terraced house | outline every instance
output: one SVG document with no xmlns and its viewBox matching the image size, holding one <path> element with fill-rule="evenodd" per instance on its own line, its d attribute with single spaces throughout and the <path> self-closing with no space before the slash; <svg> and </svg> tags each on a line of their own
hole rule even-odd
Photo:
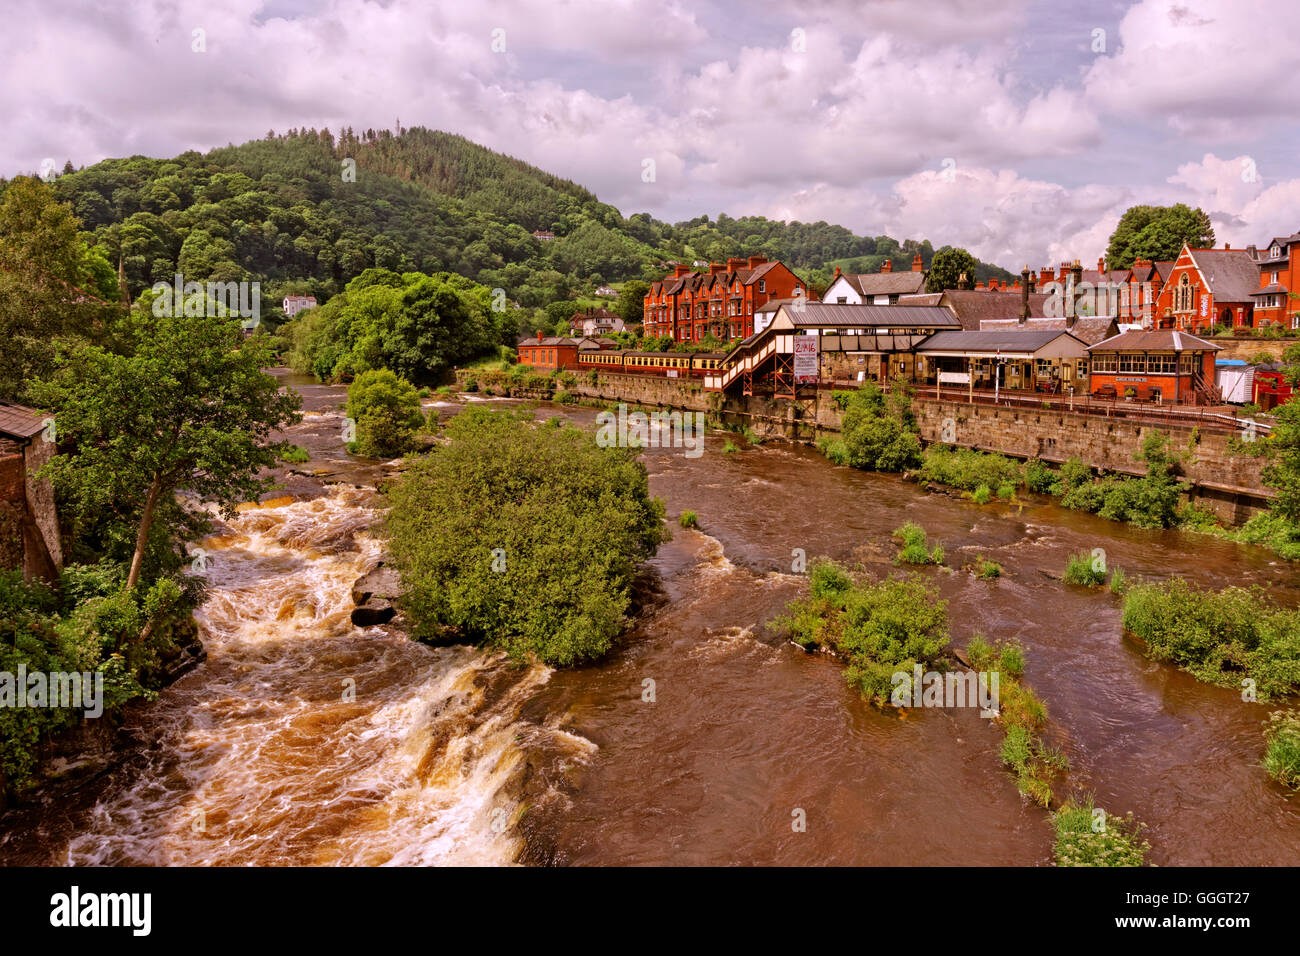
<svg viewBox="0 0 1300 956">
<path fill-rule="evenodd" d="M 720 340 L 743 339 L 754 333 L 754 312 L 773 299 L 806 296 L 808 291 L 801 280 L 781 262 L 755 256 L 728 259 L 726 264 L 710 263 L 708 273 L 691 271 L 686 265 L 676 264 L 673 275 L 653 284 L 644 299 L 644 332 L 648 337 L 671 337 L 674 341 L 697 342 L 710 335 Z"/>
<path fill-rule="evenodd" d="M 1300 330 L 1300 277 L 1297 273 L 1297 259 L 1300 255 L 1300 232 L 1288 236 L 1275 238 L 1256 256 L 1259 273 L 1259 288 L 1253 293 L 1255 322 L 1256 326 L 1277 325 Z"/>
</svg>

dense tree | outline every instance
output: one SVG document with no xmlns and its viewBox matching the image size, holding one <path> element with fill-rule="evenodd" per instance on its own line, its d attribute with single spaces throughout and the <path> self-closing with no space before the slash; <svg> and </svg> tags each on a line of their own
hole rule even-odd
<svg viewBox="0 0 1300 956">
<path fill-rule="evenodd" d="M 946 246 L 938 251 L 931 262 L 926 285 L 927 292 L 935 293 L 957 288 L 959 281 L 964 273 L 973 289 L 976 279 L 977 260 L 965 249 Z"/>
<path fill-rule="evenodd" d="M 413 464 L 392 493 L 388 523 L 391 550 L 406 587 L 404 602 L 419 638 L 459 637 L 507 651 L 514 658 L 565 666 L 604 655 L 622 627 L 631 602 L 631 584 L 639 566 L 665 537 L 662 503 L 649 496 L 647 472 L 632 449 L 597 446 L 590 433 L 554 420 L 542 426 L 524 416 L 470 409 L 453 418 L 445 431 L 451 443 Z"/>
<path fill-rule="evenodd" d="M 401 454 L 409 449 L 413 436 L 424 424 L 419 394 L 409 382 L 386 369 L 376 369 L 361 373 L 348 388 L 347 414 L 356 424 L 356 452 L 373 457 L 388 457 Z"/>
<path fill-rule="evenodd" d="M 71 450 L 56 456 L 46 467 L 61 495 L 80 508 L 111 507 L 130 516 L 137 530 L 125 587 L 130 591 L 139 579 L 159 508 L 183 488 L 230 511 L 239 502 L 255 499 L 271 480 L 257 477 L 260 470 L 273 465 L 278 445 L 270 440 L 272 432 L 296 420 L 297 395 L 281 391 L 276 381 L 261 370 L 272 361 L 268 348 L 258 339 L 245 340 L 239 324 L 208 317 L 156 316 L 138 309 L 129 320 L 127 346 L 120 355 L 95 344 L 76 345 L 53 377 L 32 386 L 34 400 L 55 414 L 61 446 Z"/>
<path fill-rule="evenodd" d="M 63 341 L 81 341 L 107 322 L 117 307 L 116 278 L 101 248 L 87 247 L 78 231 L 78 223 L 69 206 L 56 200 L 48 185 L 36 178 L 19 177 L 9 185 L 0 201 L 0 341 L 0 399 L 24 398 L 25 383 L 34 377 L 50 373 L 57 345 Z"/>
<path fill-rule="evenodd" d="M 649 283 L 639 280 L 629 280 L 623 284 L 613 308 L 627 326 L 641 324 L 643 320 L 644 300 L 649 291 Z"/>
<path fill-rule="evenodd" d="M 1109 268 L 1129 268 L 1138 257 L 1154 261 L 1175 259 L 1185 243 L 1195 247 L 1214 247 L 1215 235 L 1209 216 L 1199 208 L 1193 209 L 1182 203 L 1167 207 L 1140 205 L 1130 207 L 1121 217 L 1109 240 L 1106 257 Z"/>
</svg>

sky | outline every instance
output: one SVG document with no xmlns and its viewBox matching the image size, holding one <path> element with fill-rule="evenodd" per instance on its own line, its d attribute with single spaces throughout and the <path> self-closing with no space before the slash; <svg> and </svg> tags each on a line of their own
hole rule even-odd
<svg viewBox="0 0 1300 956">
<path fill-rule="evenodd" d="M 652 0 L 323 0 L 0 0 L 15 34 L 0 67 L 0 177 L 136 154 L 162 157 L 260 138 L 270 129 L 431 127 L 456 133 L 586 186 L 627 215 L 643 211 L 670 222 L 719 213 L 838 223 L 857 233 L 953 244 L 1014 271 L 1078 259 L 1091 267 L 1120 215 L 1130 204 L 1187 202 L 1210 212 L 1219 244 L 1245 245 L 1300 231 L 1300 4 L 1293 0 L 806 0 L 795 3 Z"/>
</svg>

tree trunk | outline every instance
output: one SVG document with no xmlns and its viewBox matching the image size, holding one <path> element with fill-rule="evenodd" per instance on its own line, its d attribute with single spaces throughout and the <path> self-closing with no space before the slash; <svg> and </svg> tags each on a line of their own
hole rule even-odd
<svg viewBox="0 0 1300 956">
<path fill-rule="evenodd" d="M 156 474 L 147 497 L 138 532 L 136 544 L 126 585 L 127 590 L 133 589 L 137 583 L 140 575 L 145 552 L 147 547 L 148 538 L 157 502 L 161 494 L 162 484 L 161 475 Z"/>
</svg>

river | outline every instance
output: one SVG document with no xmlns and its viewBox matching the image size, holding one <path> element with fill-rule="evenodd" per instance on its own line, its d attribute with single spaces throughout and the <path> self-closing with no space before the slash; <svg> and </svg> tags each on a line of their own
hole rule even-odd
<svg viewBox="0 0 1300 956">
<path fill-rule="evenodd" d="M 1266 707 L 1149 660 L 1120 633 L 1118 598 L 1056 581 L 1071 553 L 1099 548 L 1132 578 L 1178 575 L 1204 585 L 1261 584 L 1292 605 L 1300 594 L 1296 571 L 1259 549 L 1179 532 L 1144 531 L 1060 508 L 1043 499 L 978 507 L 899 479 L 832 466 L 812 449 L 776 442 L 726 455 L 722 435 L 710 435 L 699 459 L 668 448 L 645 451 L 652 492 L 664 498 L 670 515 L 696 510 L 701 530 L 677 529 L 651 563 L 653 588 L 624 641 L 600 664 L 560 671 L 518 667 L 468 648 L 433 649 L 410 642 L 397 627 L 353 628 L 350 583 L 381 558 L 373 484 L 383 468 L 348 458 L 337 439 L 342 391 L 283 376 L 305 393 L 308 418 L 290 434 L 314 456 L 279 494 L 246 509 L 207 540 L 209 594 L 197 615 L 209 660 L 130 715 L 129 733 L 151 744 L 70 799 L 19 809 L 0 819 L 0 857 L 11 862 L 94 864 L 1048 864 L 1053 836 L 1047 812 L 1025 803 L 996 757 L 1001 732 L 972 709 L 883 713 L 855 697 L 835 660 L 794 647 L 764 627 L 804 585 L 790 569 L 795 548 L 893 574 L 890 532 L 909 519 L 923 525 L 954 567 L 981 554 L 1002 564 L 1003 578 L 986 582 L 960 570 L 924 569 L 949 603 L 956 647 L 975 634 L 1017 638 L 1026 648 L 1026 681 L 1048 705 L 1054 743 L 1071 759 L 1070 782 L 1111 813 L 1130 812 L 1149 825 L 1152 861 L 1161 865 L 1294 865 L 1300 858 L 1300 806 L 1259 767 Z M 544 406 L 538 412 L 592 424 L 593 410 Z"/>
</svg>

